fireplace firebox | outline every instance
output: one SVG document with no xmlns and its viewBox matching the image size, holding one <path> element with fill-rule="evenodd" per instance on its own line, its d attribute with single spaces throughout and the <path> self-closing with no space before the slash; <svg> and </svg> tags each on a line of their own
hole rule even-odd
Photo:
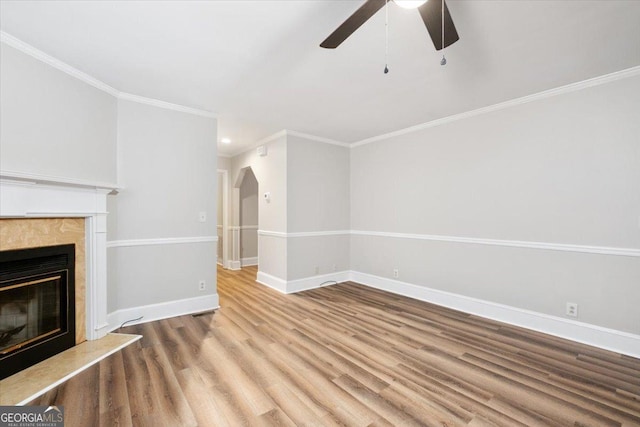
<svg viewBox="0 0 640 427">
<path fill-rule="evenodd" d="M 74 290 L 75 274 L 75 244 L 4 251 L 0 251 L 0 380 L 7 377 L 75 345 L 75 294 Z"/>
</svg>

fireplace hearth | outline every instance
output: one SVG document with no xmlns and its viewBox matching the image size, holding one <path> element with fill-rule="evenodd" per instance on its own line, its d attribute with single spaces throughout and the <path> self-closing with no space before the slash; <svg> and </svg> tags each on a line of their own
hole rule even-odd
<svg viewBox="0 0 640 427">
<path fill-rule="evenodd" d="M 0 380 L 65 350 L 75 345 L 75 244 L 4 251 L 0 251 Z"/>
</svg>

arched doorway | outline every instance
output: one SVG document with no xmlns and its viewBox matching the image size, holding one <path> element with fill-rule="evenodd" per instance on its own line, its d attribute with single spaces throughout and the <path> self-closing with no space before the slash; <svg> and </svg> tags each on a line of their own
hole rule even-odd
<svg viewBox="0 0 640 427">
<path fill-rule="evenodd" d="M 251 167 L 247 167 L 240 170 L 234 186 L 234 193 L 238 196 L 234 198 L 234 209 L 233 246 L 233 255 L 232 268 L 236 269 L 248 266 L 258 265 L 258 250 L 259 198 L 259 185 Z"/>
</svg>

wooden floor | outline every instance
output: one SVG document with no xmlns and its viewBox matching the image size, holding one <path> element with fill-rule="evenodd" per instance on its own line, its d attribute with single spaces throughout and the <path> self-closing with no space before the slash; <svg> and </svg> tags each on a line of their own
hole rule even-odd
<svg viewBox="0 0 640 427">
<path fill-rule="evenodd" d="M 218 286 L 222 308 L 213 314 L 196 317 L 187 316 L 123 328 L 121 332 L 143 334 L 144 338 L 31 403 L 41 405 L 65 405 L 66 426 L 238 426 L 242 425 L 455 426 L 524 426 L 640 426 L 640 360 L 551 337 L 349 283 L 318 289 L 294 295 L 283 295 L 254 282 L 255 269 L 246 269 L 241 272 L 219 271 Z"/>
<path fill-rule="evenodd" d="M 0 381 L 0 406 L 12 406 L 27 403 L 39 396 L 45 391 L 63 383 L 89 367 L 97 363 L 141 338 L 140 335 L 110 333 L 105 336 L 96 340 L 85 341 L 51 357 L 44 360 Z"/>
</svg>

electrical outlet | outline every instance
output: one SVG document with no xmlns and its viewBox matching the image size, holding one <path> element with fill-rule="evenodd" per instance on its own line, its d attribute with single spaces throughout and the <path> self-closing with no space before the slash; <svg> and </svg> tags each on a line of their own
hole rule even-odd
<svg viewBox="0 0 640 427">
<path fill-rule="evenodd" d="M 393 276 L 394 278 L 398 278 L 399 276 L 399 271 L 398 269 L 394 269 L 393 272 Z"/>
<path fill-rule="evenodd" d="M 204 280 L 200 280 L 199 283 L 199 291 L 204 291 L 206 288 L 206 281 Z"/>
<path fill-rule="evenodd" d="M 566 315 L 572 317 L 578 317 L 578 304 L 576 303 L 567 302 L 566 305 Z"/>
</svg>

